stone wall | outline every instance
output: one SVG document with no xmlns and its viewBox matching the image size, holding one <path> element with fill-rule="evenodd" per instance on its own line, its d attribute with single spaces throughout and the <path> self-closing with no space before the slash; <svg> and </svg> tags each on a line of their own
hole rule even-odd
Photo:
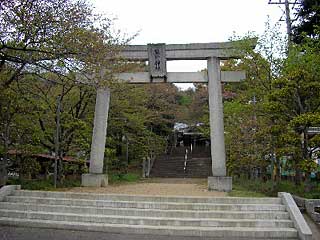
<svg viewBox="0 0 320 240">
<path fill-rule="evenodd" d="M 316 208 L 320 208 L 320 199 L 307 199 L 296 196 L 293 196 L 294 199 L 296 203 L 299 207 L 300 209 L 305 210 L 308 214 L 315 222 L 320 223 L 320 213 L 316 212 L 315 209 Z"/>
</svg>

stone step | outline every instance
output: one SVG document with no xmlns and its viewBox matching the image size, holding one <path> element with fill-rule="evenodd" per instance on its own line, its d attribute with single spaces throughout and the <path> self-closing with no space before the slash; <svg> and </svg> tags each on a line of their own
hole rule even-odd
<svg viewBox="0 0 320 240">
<path fill-rule="evenodd" d="M 157 158 L 152 168 L 150 176 L 155 177 L 163 177 L 184 178 L 207 177 L 212 174 L 211 165 L 211 159 L 210 154 L 208 154 L 203 151 L 199 150 L 192 153 L 189 150 L 189 157 L 187 161 L 187 171 L 184 170 L 184 161 L 185 163 L 184 155 L 185 149 L 177 148 L 171 154 L 166 156 L 166 158 L 160 157 L 162 158 Z M 179 154 L 177 153 L 183 151 Z"/>
<path fill-rule="evenodd" d="M 185 171 L 183 169 L 179 171 L 173 171 L 159 170 L 155 169 L 150 173 L 153 173 L 155 175 L 159 174 L 160 175 L 172 175 L 171 178 L 175 178 L 175 174 L 176 174 L 178 179 L 179 175 L 181 177 L 186 177 L 187 174 L 192 175 L 196 175 L 201 174 L 201 175 L 205 174 L 206 175 L 198 178 L 206 178 L 211 175 L 209 170 L 204 170 L 200 172 L 196 172 L 187 168 L 185 173 Z"/>
<path fill-rule="evenodd" d="M 165 165 L 161 165 L 155 166 L 154 167 L 152 170 L 162 171 L 169 172 L 179 172 L 184 171 L 184 165 L 182 164 L 179 166 L 172 166 L 169 164 Z M 170 168 L 167 167 L 170 166 Z"/>
<path fill-rule="evenodd" d="M 184 156 L 174 157 L 170 156 L 166 158 L 156 159 L 156 162 L 184 162 L 185 160 Z"/>
<path fill-rule="evenodd" d="M 154 169 L 161 170 L 169 172 L 174 172 L 184 170 L 184 164 L 178 165 L 164 164 L 162 165 L 158 165 L 154 166 Z M 202 163 L 191 163 L 193 164 L 187 163 L 187 169 L 189 169 L 193 171 L 202 170 L 211 170 L 211 168 L 209 165 Z"/>
<path fill-rule="evenodd" d="M 92 231 L 111 232 L 120 233 L 145 234 L 166 235 L 183 236 L 206 237 L 217 237 L 227 239 L 233 238 L 256 239 L 296 239 L 298 235 L 296 230 L 293 228 L 259 228 L 227 227 L 202 227 L 168 226 L 133 225 L 121 224 L 112 224 L 89 222 L 82 222 L 60 221 L 53 220 L 33 219 L 0 217 L 0 224 L 29 227 L 53 228 L 58 229 L 64 229 L 79 230 Z"/>
<path fill-rule="evenodd" d="M 151 177 L 159 176 L 160 177 L 165 177 L 178 178 L 192 176 L 200 178 L 205 178 L 211 175 L 211 172 L 209 171 L 197 172 L 193 172 L 193 170 L 191 170 L 187 169 L 185 173 L 183 170 L 174 172 L 170 171 L 171 172 L 163 171 L 165 170 L 157 171 L 155 168 L 151 173 Z"/>
<path fill-rule="evenodd" d="M 186 173 L 178 172 L 174 173 L 162 172 L 151 173 L 151 176 L 154 177 L 158 175 L 161 177 L 161 176 L 165 177 L 178 178 L 185 178 L 190 176 L 200 178 L 204 178 L 209 176 L 209 173 L 207 172 L 196 172 L 198 173 L 190 172 L 186 171 Z"/>
<path fill-rule="evenodd" d="M 191 167 L 187 165 L 186 170 L 187 171 L 189 171 L 193 173 L 202 172 L 209 172 L 212 170 L 210 169 L 206 166 L 199 164 L 195 165 L 194 166 L 196 167 L 192 167 L 191 169 Z"/>
<path fill-rule="evenodd" d="M 169 173 L 184 172 L 184 165 L 181 165 L 181 166 L 168 169 L 168 165 L 164 166 L 155 166 L 152 170 L 160 171 Z M 201 171 L 211 171 L 211 167 L 209 167 L 199 164 L 195 165 L 191 167 L 188 164 L 186 169 L 194 172 Z"/>
<path fill-rule="evenodd" d="M 208 164 L 200 162 L 192 163 L 194 162 L 191 162 L 187 163 L 187 168 L 189 168 L 190 170 L 190 168 L 195 171 L 200 169 L 203 170 L 203 169 L 208 170 L 206 169 L 210 170 L 208 169 L 212 170 L 211 169 Z"/>
<path fill-rule="evenodd" d="M 197 161 L 191 160 L 193 161 L 188 161 L 187 163 L 187 167 L 189 165 L 190 166 L 202 164 L 204 166 L 210 166 L 212 165 L 207 162 L 203 161 Z"/>
<path fill-rule="evenodd" d="M 195 163 L 187 163 L 187 169 L 194 170 L 192 171 L 203 170 L 211 170 L 211 168 L 208 164 L 199 162 Z"/>
<path fill-rule="evenodd" d="M 187 169 L 195 172 L 200 171 L 210 171 L 211 169 L 211 167 L 208 167 L 208 165 L 201 163 L 196 163 L 194 164 L 187 164 Z"/>
<path fill-rule="evenodd" d="M 158 164 L 154 165 L 154 169 L 158 168 L 162 168 L 163 170 L 170 171 L 170 170 L 172 171 L 173 170 L 174 171 L 183 169 L 184 165 L 183 163 L 182 163 L 178 165 L 176 165 L 168 163 L 164 163 L 162 164 Z"/>
<path fill-rule="evenodd" d="M 241 221 L 233 219 L 212 219 L 190 218 L 170 218 L 148 217 L 124 216 L 110 215 L 106 216 L 101 214 L 91 215 L 80 212 L 76 214 L 74 213 L 43 212 L 33 211 L 26 211 L 10 210 L 0 209 L 0 216 L 2 217 L 26 219 L 37 219 L 57 221 L 84 222 L 89 222 L 113 224 L 139 225 L 162 226 L 179 226 L 202 227 L 240 227 L 263 228 L 293 228 L 293 223 L 289 220 L 258 220 L 242 219 Z"/>
<path fill-rule="evenodd" d="M 183 160 L 184 162 L 184 156 L 185 158 L 184 154 L 183 155 L 179 155 L 173 156 L 174 155 L 169 155 L 165 158 L 160 159 L 163 161 L 178 160 Z"/>
<path fill-rule="evenodd" d="M 61 198 L 51 198 L 23 196 L 7 196 L 4 201 L 13 202 L 19 202 L 41 204 L 67 205 L 88 206 L 123 208 L 131 208 L 154 209 L 181 210 L 206 210 L 239 211 L 285 211 L 285 206 L 278 204 L 238 204 L 204 203 L 186 203 L 164 202 L 145 202 L 109 200 L 97 200 L 83 199 Z"/>
<path fill-rule="evenodd" d="M 184 170 L 184 164 L 178 165 L 162 164 L 164 165 L 157 165 L 153 167 L 153 170 L 162 170 L 167 172 L 171 172 L 182 171 Z M 202 170 L 212 170 L 210 169 L 212 168 L 207 165 L 199 163 L 195 164 L 191 164 L 193 165 L 187 164 L 187 169 L 189 169 L 193 171 Z"/>
<path fill-rule="evenodd" d="M 180 161 L 182 162 L 166 162 L 156 163 L 155 162 L 154 167 L 166 167 L 167 170 L 170 170 L 172 166 L 173 167 L 179 167 L 184 166 L 184 161 Z"/>
<path fill-rule="evenodd" d="M 0 209 L 27 211 L 55 212 L 60 213 L 78 213 L 96 215 L 96 214 L 109 215 L 126 216 L 149 217 L 172 218 L 199 218 L 203 219 L 214 218 L 231 219 L 238 220 L 242 221 L 242 219 L 253 220 L 275 220 L 273 219 L 282 220 L 288 220 L 290 215 L 286 212 L 264 211 L 201 211 L 179 210 L 171 210 L 149 209 L 121 208 L 94 207 L 82 206 L 70 206 L 58 205 L 38 204 L 7 202 L 0 202 Z"/>
<path fill-rule="evenodd" d="M 186 176 L 200 176 L 198 175 L 203 176 L 208 176 L 209 174 L 210 173 L 206 171 L 200 172 L 196 171 L 198 172 L 194 172 L 190 171 L 190 173 L 187 169 L 186 171 Z"/>
<path fill-rule="evenodd" d="M 184 166 L 183 163 L 179 165 L 164 164 L 162 165 L 157 165 L 153 167 L 153 170 L 161 170 L 169 172 L 183 171 Z"/>
<path fill-rule="evenodd" d="M 18 190 L 13 192 L 13 196 L 29 197 L 60 198 L 84 199 L 93 200 L 103 200 L 126 201 L 137 201 L 148 202 L 185 203 L 210 203 L 233 204 L 282 204 L 281 199 L 279 198 L 271 198 L 267 197 L 259 198 L 235 197 L 207 197 L 167 196 L 136 195 L 114 194 L 103 194 L 89 193 L 67 192 L 41 191 Z"/>
<path fill-rule="evenodd" d="M 182 178 L 180 179 L 187 178 L 202 178 L 210 176 L 210 174 L 192 175 L 186 175 L 174 174 L 168 175 L 170 174 L 165 174 L 151 173 L 150 176 L 152 178 Z"/>
<path fill-rule="evenodd" d="M 201 178 L 206 177 L 211 175 L 206 174 L 205 176 L 205 174 L 197 175 L 199 174 L 195 175 L 174 175 L 158 174 L 152 174 L 149 176 L 156 178 L 174 178 L 172 177 L 177 178 L 181 178 L 179 179 L 188 178 Z"/>
<path fill-rule="evenodd" d="M 182 171 L 173 172 L 157 171 L 151 172 L 152 176 L 159 175 L 164 177 L 168 177 L 171 176 L 171 178 L 179 178 L 183 177 L 192 176 L 200 178 L 205 178 L 209 176 L 210 176 L 209 171 L 198 172 L 194 172 L 191 170 L 187 169 L 186 172 Z M 200 175 L 202 176 L 197 176 Z"/>
<path fill-rule="evenodd" d="M 151 177 L 155 177 L 159 176 L 157 177 L 176 178 L 185 178 L 185 174 L 183 173 L 170 173 L 160 172 L 152 173 L 151 171 Z"/>
</svg>

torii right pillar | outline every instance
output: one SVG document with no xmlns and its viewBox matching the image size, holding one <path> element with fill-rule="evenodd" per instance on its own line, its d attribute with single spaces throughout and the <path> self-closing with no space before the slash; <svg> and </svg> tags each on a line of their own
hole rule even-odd
<svg viewBox="0 0 320 240">
<path fill-rule="evenodd" d="M 212 170 L 212 176 L 208 177 L 208 190 L 224 191 L 228 192 L 232 190 L 232 177 L 226 177 L 226 155 L 225 151 L 224 130 L 223 108 L 222 97 L 221 78 L 220 61 L 217 57 L 212 57 L 207 60 L 208 78 L 209 107 L 210 123 L 210 134 L 211 148 Z"/>
</svg>

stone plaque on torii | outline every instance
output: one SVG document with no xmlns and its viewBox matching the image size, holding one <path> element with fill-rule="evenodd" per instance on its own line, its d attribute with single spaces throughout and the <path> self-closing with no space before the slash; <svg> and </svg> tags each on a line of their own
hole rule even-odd
<svg viewBox="0 0 320 240">
<path fill-rule="evenodd" d="M 184 44 L 168 44 L 129 45 L 123 50 L 119 54 L 121 58 L 133 61 L 149 61 L 149 72 L 124 73 L 116 74 L 117 79 L 131 83 L 159 83 L 163 82 L 174 83 L 208 83 L 209 102 L 210 124 L 211 157 L 212 161 L 212 176 L 208 177 L 208 186 L 209 190 L 232 191 L 232 178 L 226 176 L 226 160 L 224 136 L 223 110 L 221 82 L 238 82 L 245 79 L 245 71 L 220 71 L 220 60 L 224 60 L 232 58 L 238 58 L 233 42 L 224 42 L 222 43 L 206 43 Z M 105 186 L 108 181 L 106 174 L 103 174 L 103 164 L 110 96 L 110 89 L 98 89 L 97 92 L 93 133 L 91 149 L 89 174 L 82 174 L 82 186 Z M 207 72 L 167 72 L 166 66 L 166 62 L 171 60 L 207 60 Z M 252 47 L 256 46 L 254 41 Z"/>
<path fill-rule="evenodd" d="M 166 55 L 165 44 L 148 44 L 148 52 L 149 70 L 149 74 L 151 82 L 158 83 L 156 82 L 161 82 L 165 81 L 167 77 L 166 62 Z"/>
</svg>

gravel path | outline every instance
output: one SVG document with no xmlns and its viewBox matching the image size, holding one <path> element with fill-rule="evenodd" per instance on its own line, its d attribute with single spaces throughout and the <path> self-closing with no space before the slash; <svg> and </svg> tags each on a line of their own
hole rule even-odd
<svg viewBox="0 0 320 240">
<path fill-rule="evenodd" d="M 304 217 L 312 232 L 312 240 L 319 240 L 320 238 L 320 225 L 315 223 L 307 214 L 303 214 Z"/>
<path fill-rule="evenodd" d="M 69 189 L 66 191 L 79 192 L 109 193 L 116 194 L 124 194 L 147 195 L 152 195 L 175 196 L 201 196 L 222 197 L 228 195 L 224 192 L 208 191 L 207 188 L 207 179 L 159 179 L 155 178 L 155 179 L 142 180 L 138 182 L 134 183 L 128 183 L 108 185 L 107 187 L 103 188 L 96 188 L 80 187 Z"/>
</svg>

